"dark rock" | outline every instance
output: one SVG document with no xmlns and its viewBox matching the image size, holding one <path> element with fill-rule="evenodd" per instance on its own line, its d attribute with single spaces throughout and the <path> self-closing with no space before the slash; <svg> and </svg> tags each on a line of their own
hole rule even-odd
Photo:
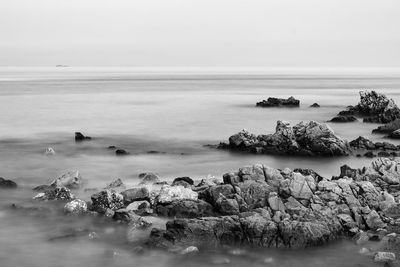
<svg viewBox="0 0 400 267">
<path fill-rule="evenodd" d="M 190 185 L 193 185 L 194 183 L 194 181 L 189 177 L 177 177 L 179 178 L 175 178 L 173 181 L 172 185 L 173 185 L 178 182 L 183 181 Z"/>
<path fill-rule="evenodd" d="M 92 205 L 91 209 L 100 213 L 106 213 L 107 209 L 114 210 L 121 209 L 124 205 L 124 200 L 122 194 L 109 190 L 103 190 L 91 196 L 92 204 Z"/>
<path fill-rule="evenodd" d="M 79 142 L 84 141 L 91 140 L 92 138 L 88 136 L 84 136 L 81 132 L 75 132 L 75 141 Z"/>
<path fill-rule="evenodd" d="M 399 129 L 400 129 L 400 119 L 396 119 L 382 126 L 380 126 L 372 131 L 374 133 L 390 133 Z"/>
<path fill-rule="evenodd" d="M 289 97 L 288 99 L 276 98 L 269 97 L 267 100 L 264 100 L 260 102 L 257 102 L 256 105 L 258 107 L 277 107 L 284 106 L 295 107 L 299 107 L 301 102 L 293 97 Z"/>
<path fill-rule="evenodd" d="M 321 106 L 317 103 L 312 103 L 314 104 L 310 105 L 310 107 L 314 108 L 318 108 Z"/>
<path fill-rule="evenodd" d="M 389 136 L 390 138 L 395 139 L 400 139 L 400 130 L 396 130 L 392 132 L 389 134 Z"/>
<path fill-rule="evenodd" d="M 347 177 L 351 178 L 355 178 L 359 175 L 359 171 L 358 169 L 354 169 L 345 164 L 346 165 L 341 166 L 340 169 L 340 174 L 339 178 Z"/>
<path fill-rule="evenodd" d="M 376 149 L 375 143 L 364 137 L 360 136 L 357 139 L 353 140 L 349 143 L 352 148 L 355 149 L 363 149 L 372 150 Z"/>
<path fill-rule="evenodd" d="M 347 116 L 340 115 L 336 116 L 329 121 L 332 122 L 343 122 L 341 123 L 348 122 L 352 122 L 357 121 L 357 118 L 353 116 Z"/>
<path fill-rule="evenodd" d="M 123 149 L 117 149 L 115 152 L 116 155 L 119 156 L 128 155 L 131 154 L 127 151 Z"/>
<path fill-rule="evenodd" d="M 135 201 L 150 200 L 150 194 L 149 190 L 145 187 L 141 187 L 137 188 L 132 188 L 121 192 L 122 197 L 123 196 L 125 205 L 126 204 L 129 204 Z"/>
<path fill-rule="evenodd" d="M 116 146 L 112 145 L 113 146 L 109 146 L 108 149 L 116 149 Z"/>
<path fill-rule="evenodd" d="M 313 121 L 306 123 L 302 122 L 292 127 L 286 122 L 278 121 L 275 134 L 255 136 L 244 130 L 234 135 L 229 138 L 229 144 L 222 144 L 218 148 L 242 151 L 247 152 L 267 154 L 283 154 L 290 155 L 313 156 L 341 156 L 348 155 L 350 151 L 350 147 L 346 141 L 339 138 L 328 125 L 318 123 Z"/>
<path fill-rule="evenodd" d="M 179 199 L 166 204 L 158 203 L 155 208 L 155 213 L 161 216 L 183 218 L 188 218 L 203 217 L 212 216 L 215 214 L 213 206 L 206 202 L 202 200 L 183 199 Z"/>
<path fill-rule="evenodd" d="M 17 188 L 17 184 L 14 181 L 5 179 L 1 177 L 0 178 L 0 188 L 6 188 L 10 189 L 13 188 Z"/>
<path fill-rule="evenodd" d="M 377 156 L 371 151 L 369 151 L 365 153 L 364 156 L 368 158 L 372 158 Z"/>
<path fill-rule="evenodd" d="M 381 151 L 379 152 L 378 153 L 378 157 L 390 157 L 391 155 L 389 152 L 385 151 Z"/>
</svg>

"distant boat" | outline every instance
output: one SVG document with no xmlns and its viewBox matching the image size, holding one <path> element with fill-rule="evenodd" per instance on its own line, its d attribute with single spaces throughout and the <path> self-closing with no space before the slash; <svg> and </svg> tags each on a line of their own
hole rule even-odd
<svg viewBox="0 0 400 267">
<path fill-rule="evenodd" d="M 56 65 L 56 67 L 70 67 L 67 65 Z"/>
</svg>

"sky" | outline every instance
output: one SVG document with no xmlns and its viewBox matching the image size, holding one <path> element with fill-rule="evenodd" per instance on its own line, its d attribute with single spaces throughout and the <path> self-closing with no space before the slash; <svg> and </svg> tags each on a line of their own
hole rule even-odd
<svg viewBox="0 0 400 267">
<path fill-rule="evenodd" d="M 214 66 L 240 67 L 244 66 L 306 68 L 334 67 L 339 68 L 396 68 L 400 67 L 400 1 L 394 0 L 176 0 L 0 0 L 0 66 L 53 66 L 59 64 L 78 66 Z"/>
</svg>

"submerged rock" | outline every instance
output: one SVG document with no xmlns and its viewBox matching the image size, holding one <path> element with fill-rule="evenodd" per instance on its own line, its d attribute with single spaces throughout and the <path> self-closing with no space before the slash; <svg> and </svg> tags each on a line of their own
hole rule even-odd
<svg viewBox="0 0 400 267">
<path fill-rule="evenodd" d="M 84 141 L 91 140 L 92 138 L 88 136 L 84 136 L 81 132 L 75 132 L 75 141 L 79 142 Z"/>
<path fill-rule="evenodd" d="M 5 179 L 1 177 L 0 178 L 0 188 L 5 188 L 9 189 L 13 188 L 17 188 L 17 184 L 14 181 Z"/>
<path fill-rule="evenodd" d="M 230 137 L 228 144 L 224 143 L 219 144 L 219 148 L 251 152 L 261 154 L 281 154 L 294 155 L 317 156 L 343 156 L 349 154 L 350 148 L 347 142 L 334 134 L 333 130 L 328 125 L 312 121 L 306 123 L 302 122 L 292 127 L 287 122 L 281 121 L 277 121 L 276 132 L 273 134 L 256 136 L 244 130 Z"/>
<path fill-rule="evenodd" d="M 332 122 L 343 122 L 341 123 L 348 122 L 352 122 L 357 121 L 357 118 L 353 116 L 347 116 L 340 115 L 336 116 L 329 121 Z"/>
<path fill-rule="evenodd" d="M 82 178 L 79 172 L 80 171 L 70 171 L 66 173 L 55 179 L 50 185 L 50 186 L 57 187 L 66 187 L 71 189 L 78 188 L 80 185 L 82 181 Z"/>
<path fill-rule="evenodd" d="M 259 107 L 275 107 L 284 106 L 295 107 L 299 107 L 300 103 L 300 101 L 291 96 L 287 99 L 278 98 L 274 98 L 270 97 L 266 100 L 256 103 L 256 106 Z"/>
</svg>

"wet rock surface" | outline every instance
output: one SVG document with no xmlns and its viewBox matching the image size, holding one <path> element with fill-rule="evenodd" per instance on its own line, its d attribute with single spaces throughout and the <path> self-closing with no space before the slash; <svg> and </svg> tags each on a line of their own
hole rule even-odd
<svg viewBox="0 0 400 267">
<path fill-rule="evenodd" d="M 389 123 L 396 120 L 400 118 L 400 110 L 393 100 L 394 99 L 390 99 L 384 95 L 376 92 L 377 91 L 360 91 L 360 99 L 359 103 L 355 106 L 350 106 L 345 110 L 340 112 L 339 115 L 346 116 L 358 116 L 363 117 L 363 122 L 384 123 Z"/>
<path fill-rule="evenodd" d="M 350 148 L 347 142 L 336 135 L 332 129 L 326 124 L 319 123 L 314 121 L 306 122 L 302 122 L 292 127 L 289 123 L 278 120 L 275 133 L 266 135 L 254 135 L 245 130 L 229 137 L 229 143 L 221 143 L 218 148 L 249 152 L 260 154 L 282 154 L 291 155 L 314 156 L 343 156 L 349 154 Z"/>
<path fill-rule="evenodd" d="M 287 99 L 277 98 L 270 97 L 266 100 L 260 101 L 262 102 L 257 102 L 256 105 L 258 107 L 279 107 L 283 106 L 292 107 L 299 107 L 300 105 L 300 100 L 298 100 L 291 96 Z"/>
</svg>

